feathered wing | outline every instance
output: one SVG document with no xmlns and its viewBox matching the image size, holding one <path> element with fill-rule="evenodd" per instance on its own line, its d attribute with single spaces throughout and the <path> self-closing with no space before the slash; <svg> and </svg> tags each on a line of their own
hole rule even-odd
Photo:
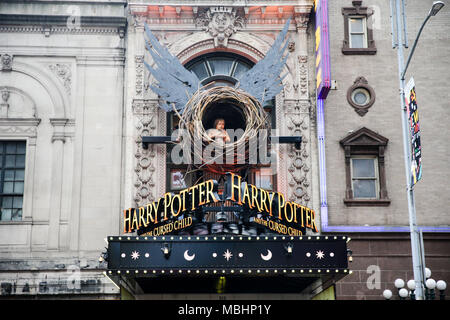
<svg viewBox="0 0 450 320">
<path fill-rule="evenodd" d="M 288 19 L 283 29 L 277 37 L 274 43 L 267 53 L 265 57 L 240 77 L 238 87 L 252 95 L 262 103 L 275 97 L 282 90 L 282 81 L 285 76 L 281 77 L 280 75 L 284 65 L 286 63 L 287 57 L 283 57 L 285 51 L 288 45 L 289 41 L 285 41 L 286 36 L 291 19 Z"/>
<path fill-rule="evenodd" d="M 176 110 L 182 112 L 186 104 L 194 93 L 199 89 L 199 80 L 195 74 L 189 71 L 182 66 L 178 59 L 171 54 L 165 47 L 161 45 L 157 39 L 152 33 L 146 23 L 145 30 L 148 40 L 149 41 L 145 41 L 146 48 L 152 57 L 155 64 L 154 68 L 144 61 L 146 67 L 158 83 L 155 85 L 150 85 L 150 88 L 161 97 L 164 102 L 161 106 L 166 112 L 174 110 L 170 104 L 174 103 Z"/>
</svg>

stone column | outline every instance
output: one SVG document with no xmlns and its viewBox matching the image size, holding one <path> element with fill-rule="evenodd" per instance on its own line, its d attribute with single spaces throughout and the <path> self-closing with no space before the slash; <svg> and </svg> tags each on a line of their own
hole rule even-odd
<svg viewBox="0 0 450 320">
<path fill-rule="evenodd" d="M 49 119 L 53 127 L 52 146 L 52 159 L 51 163 L 52 167 L 51 192 L 49 208 L 50 208 L 49 221 L 48 248 L 50 250 L 59 250 L 59 239 L 61 208 L 63 172 L 64 146 L 65 141 L 64 127 L 69 119 Z"/>
</svg>

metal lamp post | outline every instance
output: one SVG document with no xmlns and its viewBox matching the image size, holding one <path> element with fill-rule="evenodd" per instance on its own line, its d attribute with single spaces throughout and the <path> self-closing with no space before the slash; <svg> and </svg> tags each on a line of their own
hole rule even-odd
<svg viewBox="0 0 450 320">
<path fill-rule="evenodd" d="M 424 258 L 423 245 L 421 241 L 419 231 L 417 227 L 413 185 L 411 183 L 410 143 L 409 140 L 407 109 L 405 103 L 405 75 L 410 62 L 416 47 L 418 40 L 423 29 L 430 17 L 435 15 L 445 4 L 441 1 L 435 1 L 432 6 L 417 35 L 410 53 L 407 60 L 406 66 L 404 67 L 403 46 L 407 47 L 406 42 L 406 28 L 404 11 L 400 11 L 400 1 L 404 10 L 404 0 L 395 0 L 395 5 L 396 33 L 397 37 L 396 42 L 398 61 L 399 82 L 400 90 L 400 101 L 402 116 L 403 146 L 405 166 L 405 170 L 410 229 L 413 265 L 413 269 L 415 284 L 415 295 L 418 300 L 423 299 L 424 271 Z M 400 29 L 402 19 L 403 21 L 403 32 Z M 405 36 L 402 40 L 402 34 Z M 391 9 L 392 7 L 392 0 L 391 1 Z"/>
</svg>

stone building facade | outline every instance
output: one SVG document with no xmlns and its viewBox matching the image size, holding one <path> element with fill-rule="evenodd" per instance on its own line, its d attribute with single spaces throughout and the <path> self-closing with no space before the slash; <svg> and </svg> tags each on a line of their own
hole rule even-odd
<svg viewBox="0 0 450 320">
<path fill-rule="evenodd" d="M 327 215 L 325 221 L 322 209 L 322 232 L 341 232 L 353 237 L 349 245 L 353 253 L 352 274 L 336 285 L 337 297 L 343 299 L 382 299 L 382 290 L 391 289 L 396 298 L 394 279 L 401 278 L 406 282 L 413 278 L 403 151 L 402 121 L 399 94 L 397 50 L 393 49 L 389 1 L 329 1 L 330 49 L 332 78 L 336 81 L 335 90 L 331 90 L 327 98 L 325 109 Z M 429 20 L 423 31 L 406 75 L 406 82 L 414 76 L 420 119 L 423 177 L 414 187 L 417 223 L 423 232 L 426 265 L 432 272 L 432 279 L 450 281 L 450 254 L 449 218 L 446 210 L 450 200 L 445 182 L 450 178 L 449 151 L 447 139 L 449 130 L 444 119 L 447 106 L 448 56 L 450 51 L 448 29 L 449 10 L 445 6 L 438 14 Z M 352 184 L 346 176 L 346 167 L 350 167 L 351 158 L 362 156 L 352 153 L 356 143 L 364 147 L 366 157 L 377 158 L 379 189 L 375 200 L 350 199 Z M 407 1 L 405 5 L 408 46 L 405 50 L 405 62 L 420 27 L 431 7 L 433 1 Z M 364 19 L 364 33 L 367 38 L 366 48 L 353 50 L 349 44 L 351 19 Z M 369 97 L 360 104 L 355 103 L 354 96 L 362 88 Z"/>
<path fill-rule="evenodd" d="M 166 145 L 158 144 L 142 148 L 142 136 L 168 136 L 169 114 L 158 107 L 159 99 L 149 86 L 155 83 L 143 63 L 154 63 L 145 48 L 144 22 L 159 40 L 186 67 L 203 57 L 228 56 L 254 64 L 264 57 L 288 18 L 292 18 L 289 28 L 288 58 L 284 70 L 283 91 L 273 100 L 274 126 L 284 136 L 298 135 L 302 137 L 301 149 L 297 150 L 291 145 L 280 145 L 275 185 L 287 198 L 316 210 L 321 235 L 349 235 L 353 239 L 349 244 L 353 253 L 353 273 L 334 285 L 337 299 L 372 298 L 381 299 L 381 293 L 398 277 L 411 278 L 409 234 L 405 228 L 402 232 L 389 232 L 394 228 L 408 225 L 404 184 L 400 113 L 398 102 L 396 53 L 391 44 L 388 1 L 365 1 L 359 6 L 370 8 L 357 16 L 370 16 L 367 25 L 374 40 L 364 54 L 350 55 L 343 48 L 346 15 L 359 1 L 329 1 L 331 75 L 336 84 L 326 100 L 325 112 L 327 211 L 322 210 L 316 116 L 315 33 L 313 0 L 275 2 L 271 1 L 179 1 L 61 1 L 49 3 L 36 0 L 24 5 L 11 0 L 0 4 L 0 51 L 1 59 L 0 82 L 1 100 L 0 137 L 5 149 L 12 148 L 12 142 L 25 142 L 24 179 L 23 204 L 21 215 L 0 221 L 0 279 L 3 296 L 13 297 L 19 295 L 120 298 L 120 291 L 103 273 L 106 264 L 98 259 L 106 245 L 103 238 L 123 233 L 122 210 L 155 200 L 169 189 Z M 423 133 L 424 157 L 429 165 L 424 166 L 424 177 L 415 188 L 419 225 L 441 228 L 425 233 L 425 255 L 435 276 L 449 280 L 448 218 L 444 211 L 450 200 L 444 190 L 449 171 L 445 138 L 448 130 L 440 119 L 444 113 L 447 75 L 445 58 L 448 51 L 448 13 L 444 11 L 428 25 L 410 71 L 416 78 Z M 377 145 L 377 161 L 383 165 L 385 179 L 382 201 L 354 206 L 345 201 L 346 183 L 345 147 L 339 142 L 362 128 L 362 135 Z M 346 92 L 353 86 L 366 88 L 376 98 L 369 108 L 352 107 Z M 407 6 L 409 39 L 414 35 L 430 1 L 418 4 L 413 2 Z M 372 270 L 379 270 L 381 279 L 368 290 L 367 280 Z M 15 156 L 20 158 L 22 145 L 15 145 Z M 313 293 L 301 293 L 297 298 L 310 299 Z M 365 230 L 366 226 L 381 227 L 381 231 Z M 425 49 L 430 46 L 440 48 L 432 51 Z"/>
</svg>

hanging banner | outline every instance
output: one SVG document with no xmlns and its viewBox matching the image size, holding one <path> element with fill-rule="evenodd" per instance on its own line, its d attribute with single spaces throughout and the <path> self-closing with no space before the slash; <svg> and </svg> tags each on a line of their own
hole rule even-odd
<svg viewBox="0 0 450 320">
<path fill-rule="evenodd" d="M 326 99 L 328 93 L 330 89 L 331 83 L 330 65 L 329 44 L 328 19 L 327 0 L 315 0 L 315 21 L 316 29 L 315 33 L 316 73 L 316 81 L 317 99 Z"/>
<path fill-rule="evenodd" d="M 411 186 L 415 185 L 421 178 L 422 174 L 421 155 L 421 151 L 420 128 L 419 121 L 418 108 L 416 98 L 415 85 L 414 80 L 412 77 L 405 87 L 405 101 L 407 109 L 410 135 L 411 149 Z"/>
</svg>

